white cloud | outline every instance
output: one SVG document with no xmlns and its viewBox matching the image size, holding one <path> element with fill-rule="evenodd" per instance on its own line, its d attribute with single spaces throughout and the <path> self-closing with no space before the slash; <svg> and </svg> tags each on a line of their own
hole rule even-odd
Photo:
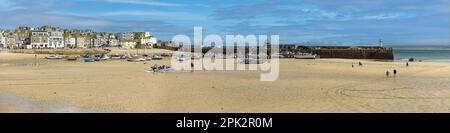
<svg viewBox="0 0 450 133">
<path fill-rule="evenodd" d="M 10 0 L 0 0 L 0 11 L 10 11 L 15 10 L 22 9 L 24 8 L 18 5 L 14 2 Z"/>
<path fill-rule="evenodd" d="M 408 18 L 413 16 L 411 15 L 400 13 L 387 13 L 385 14 L 369 15 L 363 16 L 359 19 L 364 20 L 384 20 L 391 19 L 404 18 Z"/>
<path fill-rule="evenodd" d="M 116 3 L 133 4 L 147 5 L 152 6 L 163 6 L 170 7 L 185 6 L 182 4 L 173 3 L 161 2 L 154 1 L 142 0 L 106 0 L 107 2 Z"/>
<path fill-rule="evenodd" d="M 103 16 L 162 16 L 173 17 L 189 15 L 191 14 L 180 12 L 169 12 L 155 11 L 151 11 L 133 10 L 126 10 L 122 11 L 116 11 L 104 13 Z"/>
<path fill-rule="evenodd" d="M 167 12 L 163 11 L 145 10 L 121 10 L 117 11 L 113 11 L 99 14 L 99 16 L 109 17 L 114 16 L 128 16 L 147 17 L 164 17 L 172 19 L 185 20 L 204 20 L 206 19 L 206 15 L 202 14 L 196 14 L 184 12 Z"/>
</svg>

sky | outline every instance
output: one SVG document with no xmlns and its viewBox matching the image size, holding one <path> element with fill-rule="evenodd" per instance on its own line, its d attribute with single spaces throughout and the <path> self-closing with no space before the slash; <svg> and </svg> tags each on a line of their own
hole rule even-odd
<svg viewBox="0 0 450 133">
<path fill-rule="evenodd" d="M 279 35 L 281 43 L 325 44 L 334 45 L 375 45 L 381 37 L 387 45 L 450 45 L 449 0 L 443 0 L 32 0 L 0 0 L 0 28 L 14 28 L 20 26 L 29 26 L 33 27 L 48 25 L 66 28 L 74 28 L 91 29 L 95 31 L 119 32 L 148 31 L 161 40 L 171 40 L 173 36 L 181 34 L 192 35 L 195 27 L 203 27 L 203 35 L 217 34 L 222 36 L 227 35 Z"/>
</svg>

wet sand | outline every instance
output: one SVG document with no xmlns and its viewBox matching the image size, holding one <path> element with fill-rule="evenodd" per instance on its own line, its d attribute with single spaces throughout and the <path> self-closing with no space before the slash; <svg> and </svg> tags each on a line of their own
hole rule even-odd
<svg viewBox="0 0 450 133">
<path fill-rule="evenodd" d="M 46 55 L 38 55 L 38 66 L 35 65 L 34 55 L 5 53 L 0 53 L 0 64 L 10 64 L 0 66 L 0 112 L 450 112 L 450 63 L 438 62 L 420 62 L 410 63 L 410 67 L 406 67 L 405 62 L 381 62 L 365 60 L 330 59 L 308 60 L 280 59 L 280 74 L 279 79 L 273 82 L 261 82 L 259 71 L 208 71 L 161 73 L 155 73 L 147 72 L 148 67 L 153 64 L 170 65 L 170 60 L 140 62 L 128 62 L 121 60 L 115 60 L 91 63 L 62 61 L 49 61 L 42 58 Z M 397 69 L 400 74 L 395 78 L 386 78 L 385 73 L 386 69 Z M 360 61 L 365 64 L 361 67 L 355 64 Z M 350 67 L 353 61 L 356 68 Z M 10 65 L 12 64 L 27 64 L 25 65 Z"/>
</svg>

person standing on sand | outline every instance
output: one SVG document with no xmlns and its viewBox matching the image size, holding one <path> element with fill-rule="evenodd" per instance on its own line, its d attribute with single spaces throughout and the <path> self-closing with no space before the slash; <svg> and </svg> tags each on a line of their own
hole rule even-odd
<svg viewBox="0 0 450 133">
<path fill-rule="evenodd" d="M 397 70 L 395 69 L 393 70 L 394 76 L 395 78 L 397 74 Z"/>
<path fill-rule="evenodd" d="M 388 69 L 386 72 L 386 76 L 388 79 L 390 75 L 390 71 Z"/>
<path fill-rule="evenodd" d="M 409 67 L 409 62 L 407 62 L 406 65 L 406 67 Z"/>
<path fill-rule="evenodd" d="M 191 72 L 194 72 L 194 65 L 192 61 L 191 64 Z"/>
<path fill-rule="evenodd" d="M 354 65 L 352 61 L 352 68 L 354 68 Z"/>
</svg>

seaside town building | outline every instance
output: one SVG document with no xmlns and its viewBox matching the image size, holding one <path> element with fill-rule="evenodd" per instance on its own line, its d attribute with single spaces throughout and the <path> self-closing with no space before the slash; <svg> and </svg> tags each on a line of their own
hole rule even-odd
<svg viewBox="0 0 450 133">
<path fill-rule="evenodd" d="M 155 39 L 149 32 L 135 32 L 134 34 L 134 38 L 137 43 L 137 45 L 146 46 L 154 47 L 153 46 L 157 43 L 156 37 Z"/>
<path fill-rule="evenodd" d="M 119 41 L 125 41 L 134 40 L 134 33 L 130 32 L 125 32 L 123 33 L 118 33 L 118 35 L 117 36 Z"/>
<path fill-rule="evenodd" d="M 68 48 L 76 48 L 76 38 L 69 32 L 65 31 L 63 35 L 64 37 L 64 44 L 65 46 L 63 47 Z"/>
<path fill-rule="evenodd" d="M 135 48 L 137 43 L 133 40 L 122 40 L 124 41 L 120 41 L 119 44 L 122 48 Z"/>
<path fill-rule="evenodd" d="M 15 30 L 15 34 L 17 38 L 16 43 L 17 41 L 17 47 L 15 48 L 23 48 L 30 49 L 32 48 L 31 43 L 31 30 L 33 30 L 33 28 L 27 27 L 20 27 Z"/>
<path fill-rule="evenodd" d="M 49 32 L 45 31 L 31 31 L 31 46 L 33 49 L 50 48 L 49 45 Z"/>
<path fill-rule="evenodd" d="M 79 34 L 75 36 L 75 40 L 76 44 L 75 42 L 75 48 L 87 48 L 86 41 L 85 42 L 86 39 L 87 38 L 82 35 L 79 35 Z"/>
<path fill-rule="evenodd" d="M 6 46 L 5 38 L 3 34 L 4 34 L 4 31 L 0 29 L 0 48 L 5 48 Z"/>
<path fill-rule="evenodd" d="M 49 48 L 53 49 L 68 48 L 88 48 L 111 47 L 137 48 L 150 47 L 154 47 L 158 43 L 156 38 L 149 33 L 151 32 L 125 32 L 121 33 L 103 32 L 94 32 L 88 29 L 63 29 L 58 27 L 44 26 L 34 28 L 22 26 L 15 29 L 14 32 L 7 30 L 0 29 L 0 48 L 19 49 L 45 49 Z"/>
<path fill-rule="evenodd" d="M 8 32 L 4 33 L 5 40 L 5 44 L 7 48 L 19 48 L 19 46 L 16 41 L 17 39 L 16 34 L 15 34 L 12 32 Z"/>
<path fill-rule="evenodd" d="M 117 38 L 117 35 L 113 33 L 109 33 L 108 38 L 108 46 L 110 46 L 115 47 L 119 45 L 119 42 Z"/>
<path fill-rule="evenodd" d="M 57 31 L 51 31 L 53 32 L 49 32 L 49 48 L 64 48 L 65 44 L 64 46 L 64 39 L 63 32 Z"/>
</svg>

